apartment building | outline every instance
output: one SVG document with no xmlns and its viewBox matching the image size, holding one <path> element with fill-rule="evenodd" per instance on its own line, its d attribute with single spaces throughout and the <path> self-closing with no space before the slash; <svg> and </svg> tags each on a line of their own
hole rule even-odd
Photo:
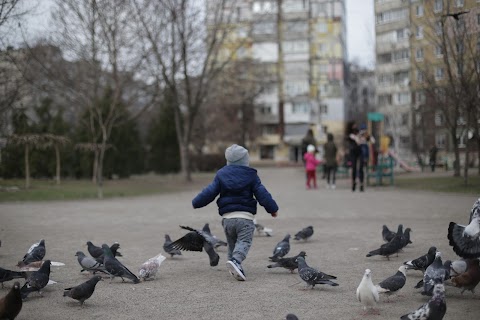
<svg viewBox="0 0 480 320">
<path fill-rule="evenodd" d="M 255 118 L 260 131 L 258 138 L 249 145 L 252 160 L 301 161 L 301 140 L 308 129 L 312 128 L 319 143 L 325 142 L 327 131 L 339 136 L 343 131 L 345 109 L 344 88 L 344 70 L 347 55 L 345 41 L 345 4 L 343 0 L 236 0 L 235 22 L 238 26 L 232 39 L 243 39 L 246 45 L 237 51 L 236 59 L 249 58 L 260 62 L 275 75 L 276 82 L 258 98 Z"/>
</svg>

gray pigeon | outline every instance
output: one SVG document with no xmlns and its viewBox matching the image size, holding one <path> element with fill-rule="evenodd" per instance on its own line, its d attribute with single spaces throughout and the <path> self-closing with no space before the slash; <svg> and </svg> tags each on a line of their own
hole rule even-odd
<svg viewBox="0 0 480 320">
<path fill-rule="evenodd" d="M 369 252 L 366 256 L 367 257 L 375 256 L 376 255 L 380 255 L 384 256 L 389 260 L 389 256 L 399 252 L 398 251 L 402 249 L 403 241 L 403 225 L 399 224 L 397 232 L 394 238 L 389 242 L 384 244 L 378 249 Z"/>
<path fill-rule="evenodd" d="M 382 281 L 376 286 L 378 293 L 382 293 L 387 295 L 387 299 L 388 301 L 388 296 L 398 291 L 403 288 L 406 282 L 406 268 L 403 264 L 395 274 Z"/>
<path fill-rule="evenodd" d="M 459 259 L 461 260 L 456 260 L 452 262 L 451 267 L 450 273 L 452 277 L 458 276 L 459 275 L 467 271 L 467 260 L 463 259 Z"/>
<path fill-rule="evenodd" d="M 470 217 L 470 223 L 466 226 L 451 222 L 449 223 L 448 235 L 449 243 L 453 248 L 454 252 L 461 257 L 465 259 L 471 259 L 480 257 L 480 197 L 474 204 L 471 210 Z"/>
<path fill-rule="evenodd" d="M 80 285 L 74 287 L 63 289 L 65 290 L 63 294 L 64 297 L 69 297 L 73 299 L 78 300 L 82 306 L 87 299 L 91 297 L 94 291 L 96 286 L 99 281 L 103 281 L 101 276 L 95 276 Z"/>
<path fill-rule="evenodd" d="M 4 287 L 4 282 L 14 280 L 12 279 L 26 278 L 27 276 L 25 272 L 19 272 L 0 268 L 0 282 L 2 286 L 3 289 Z"/>
<path fill-rule="evenodd" d="M 32 245 L 28 251 L 24 256 L 22 262 L 26 264 L 37 261 L 41 261 L 44 257 L 46 253 L 45 244 L 45 240 L 43 239 L 37 244 Z"/>
<path fill-rule="evenodd" d="M 20 290 L 21 294 L 23 300 L 27 298 L 27 297 L 31 292 L 38 291 L 41 296 L 41 290 L 49 283 L 50 268 L 51 260 L 46 260 L 42 265 L 38 271 L 34 271 L 28 276 L 24 285 Z"/>
<path fill-rule="evenodd" d="M 290 245 L 289 241 L 290 237 L 290 234 L 287 234 L 282 241 L 279 242 L 276 246 L 273 251 L 273 256 L 268 258 L 272 261 L 275 262 L 280 258 L 285 256 L 290 250 Z"/>
<path fill-rule="evenodd" d="M 133 281 L 133 283 L 138 283 L 141 281 L 134 274 L 114 257 L 108 245 L 104 244 L 103 243 L 102 248 L 104 252 L 104 261 L 103 266 L 104 264 L 105 269 L 110 275 L 112 280 L 115 276 L 123 278 L 121 279 L 125 282 L 124 277 Z"/>
<path fill-rule="evenodd" d="M 382 238 L 385 242 L 389 242 L 395 237 L 396 233 L 392 231 L 385 225 L 383 225 L 382 230 Z"/>
<path fill-rule="evenodd" d="M 171 248 L 170 246 L 172 242 L 172 241 L 169 235 L 167 234 L 165 234 L 165 241 L 163 247 L 164 251 L 169 254 L 173 259 L 173 256 L 178 255 L 182 255 L 181 251 L 180 250 Z"/>
<path fill-rule="evenodd" d="M 212 246 L 213 244 L 214 248 L 217 248 L 221 246 L 227 246 L 227 243 L 219 239 L 211 233 L 209 226 L 209 223 L 206 223 L 203 228 L 202 230 L 212 237 Z"/>
<path fill-rule="evenodd" d="M 96 259 L 89 257 L 88 257 L 81 251 L 77 251 L 75 255 L 76 257 L 77 255 L 77 260 L 80 265 L 82 268 L 81 272 L 86 271 L 92 272 L 93 273 L 100 272 L 108 274 L 105 269 L 105 268 L 102 263 L 99 263 Z"/>
<path fill-rule="evenodd" d="M 412 241 L 410 239 L 410 232 L 412 232 L 411 228 L 406 228 L 403 235 L 402 241 L 402 248 L 406 247 L 408 244 L 412 244 Z"/>
<path fill-rule="evenodd" d="M 210 266 L 217 266 L 220 259 L 219 255 L 215 251 L 213 245 L 214 240 L 212 236 L 201 230 L 194 229 L 187 226 L 179 226 L 183 229 L 191 231 L 186 234 L 186 235 L 170 244 L 166 249 L 176 249 L 188 251 L 201 251 L 205 250 L 209 257 L 210 262 Z"/>
<path fill-rule="evenodd" d="M 404 266 L 405 265 L 407 270 L 418 270 L 424 272 L 425 272 L 429 265 L 433 263 L 437 249 L 437 248 L 433 246 L 429 248 L 428 253 L 418 258 L 408 261 L 404 262 Z"/>
<path fill-rule="evenodd" d="M 98 258 L 103 255 L 103 249 L 100 247 L 94 245 L 91 241 L 87 241 L 87 243 L 88 251 L 93 258 Z"/>
<path fill-rule="evenodd" d="M 294 237 L 294 240 L 306 240 L 312 236 L 314 232 L 313 227 L 314 226 L 309 226 L 305 228 L 296 233 Z"/>
<path fill-rule="evenodd" d="M 14 285 L 8 293 L 4 297 L 0 298 L 0 319 L 15 319 L 21 310 L 23 304 L 20 292 L 20 283 L 15 281 Z"/>
<path fill-rule="evenodd" d="M 420 294 L 430 296 L 432 295 L 435 284 L 443 284 L 445 280 L 447 280 L 449 276 L 449 271 L 446 266 L 443 265 L 441 257 L 441 252 L 437 251 L 434 262 L 427 268 L 424 275 L 423 284 L 423 292 Z"/>
<path fill-rule="evenodd" d="M 307 287 L 311 287 L 313 289 L 316 284 L 327 284 L 331 286 L 338 286 L 338 284 L 330 280 L 338 278 L 337 277 L 330 275 L 324 273 L 308 266 L 304 258 L 300 256 L 297 258 L 298 268 L 298 272 L 301 279 L 307 283 Z"/>
<path fill-rule="evenodd" d="M 306 255 L 305 251 L 301 251 L 298 255 L 294 256 L 295 257 L 280 258 L 273 264 L 267 266 L 267 268 L 273 268 L 280 267 L 284 268 L 288 270 L 293 274 L 294 270 L 298 268 L 297 258 L 301 256 L 301 257 L 305 257 Z"/>
<path fill-rule="evenodd" d="M 264 235 L 268 237 L 271 237 L 273 232 L 273 230 L 264 226 L 261 224 L 257 223 L 256 219 L 253 219 L 254 223 L 256 230 L 256 231 L 258 234 L 259 235 Z"/>
<path fill-rule="evenodd" d="M 297 316 L 293 314 L 289 313 L 291 314 L 287 314 L 286 319 L 287 320 L 299 320 Z"/>
<path fill-rule="evenodd" d="M 445 289 L 443 284 L 435 284 L 433 291 L 433 297 L 426 303 L 421 306 L 416 310 L 408 314 L 404 315 L 399 319 L 403 320 L 442 320 L 446 312 L 447 308 L 445 298 Z"/>
</svg>

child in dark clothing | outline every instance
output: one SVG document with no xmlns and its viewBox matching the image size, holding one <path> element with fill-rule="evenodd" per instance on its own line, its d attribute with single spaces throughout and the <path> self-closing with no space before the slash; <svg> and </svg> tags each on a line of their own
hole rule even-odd
<svg viewBox="0 0 480 320">
<path fill-rule="evenodd" d="M 337 188 L 336 187 L 335 183 L 336 181 L 337 159 L 337 148 L 334 142 L 334 138 L 332 134 L 328 132 L 327 138 L 327 142 L 324 146 L 326 167 L 326 171 L 327 187 L 333 189 Z"/>
<path fill-rule="evenodd" d="M 254 168 L 249 167 L 249 155 L 247 149 L 235 144 L 226 149 L 225 156 L 227 161 L 227 165 L 220 169 L 217 173 L 212 183 L 205 188 L 192 201 L 193 208 L 200 208 L 209 204 L 219 195 L 217 202 L 219 214 L 222 216 L 222 223 L 227 240 L 228 246 L 228 256 L 227 267 L 231 275 L 235 277 L 238 281 L 245 281 L 246 277 L 241 264 L 243 260 L 245 260 L 252 243 L 255 228 L 253 220 L 257 210 L 257 202 L 264 207 L 266 211 L 274 217 L 277 217 L 278 206 L 270 194 L 262 184 L 257 172 Z"/>
</svg>

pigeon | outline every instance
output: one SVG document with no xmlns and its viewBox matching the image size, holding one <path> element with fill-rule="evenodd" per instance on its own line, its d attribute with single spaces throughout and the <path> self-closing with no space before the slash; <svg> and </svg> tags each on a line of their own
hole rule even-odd
<svg viewBox="0 0 480 320">
<path fill-rule="evenodd" d="M 461 260 L 456 260 L 452 262 L 450 272 L 451 276 L 454 277 L 459 275 L 467 271 L 467 260 L 463 259 L 459 259 Z"/>
<path fill-rule="evenodd" d="M 294 239 L 295 240 L 306 240 L 312 236 L 314 232 L 313 227 L 314 226 L 308 226 L 297 233 L 295 234 Z"/>
<path fill-rule="evenodd" d="M 281 267 L 287 269 L 293 274 L 294 270 L 298 268 L 298 264 L 296 260 L 299 257 L 305 257 L 306 255 L 305 251 L 301 251 L 297 256 L 284 258 L 279 258 L 276 262 L 275 264 L 268 265 L 267 268 L 272 268 Z"/>
<path fill-rule="evenodd" d="M 77 286 L 64 289 L 63 297 L 69 297 L 73 299 L 78 300 L 82 306 L 87 299 L 91 297 L 94 291 L 96 286 L 99 281 L 103 281 L 101 276 L 95 276 L 83 283 Z"/>
<path fill-rule="evenodd" d="M 395 237 L 396 233 L 390 230 L 389 229 L 386 225 L 383 225 L 382 233 L 382 237 L 385 242 L 389 242 Z"/>
<path fill-rule="evenodd" d="M 254 224 L 258 235 L 264 236 L 271 237 L 273 233 L 273 230 L 269 228 L 267 228 L 262 225 L 257 223 L 256 219 L 254 219 Z"/>
<path fill-rule="evenodd" d="M 410 232 L 412 231 L 411 228 L 406 228 L 403 235 L 403 239 L 402 248 L 406 247 L 408 244 L 412 244 L 412 241 L 410 239 Z"/>
<path fill-rule="evenodd" d="M 165 236 L 165 241 L 163 247 L 164 251 L 169 254 L 173 259 L 173 256 L 178 255 L 182 255 L 181 251 L 177 249 L 174 249 L 169 247 L 172 242 L 172 241 L 169 235 L 167 233 Z"/>
<path fill-rule="evenodd" d="M 26 264 L 22 261 L 20 261 L 17 263 L 17 267 L 18 267 L 20 271 L 38 271 L 45 261 L 41 260 L 43 261 L 37 261 Z M 51 266 L 65 266 L 65 264 L 61 262 L 58 262 L 52 261 L 50 262 Z"/>
<path fill-rule="evenodd" d="M 467 270 L 463 273 L 451 279 L 452 284 L 456 287 L 462 288 L 461 294 L 466 290 L 471 291 L 473 295 L 475 292 L 475 288 L 480 281 L 480 268 L 478 259 L 471 259 L 467 261 L 467 266 L 468 264 Z"/>
<path fill-rule="evenodd" d="M 98 258 L 103 255 L 103 249 L 100 247 L 94 245 L 91 241 L 87 241 L 87 243 L 88 251 L 93 258 Z"/>
<path fill-rule="evenodd" d="M 469 11 L 459 11 L 461 12 L 453 13 L 447 13 L 446 15 L 442 15 L 442 17 L 447 17 L 451 16 L 452 17 L 457 21 L 458 21 L 461 15 L 469 13 Z"/>
<path fill-rule="evenodd" d="M 158 254 L 158 255 L 154 257 L 149 259 L 145 262 L 143 263 L 139 269 L 139 275 L 140 279 L 146 280 L 150 278 L 151 278 L 155 279 L 156 275 L 157 272 L 161 264 L 166 258 L 162 254 Z"/>
<path fill-rule="evenodd" d="M 103 263 L 99 263 L 96 259 L 89 257 L 88 257 L 81 251 L 77 251 L 75 255 L 76 257 L 77 255 L 77 260 L 80 265 L 83 269 L 79 272 L 88 271 L 93 273 L 100 272 L 108 274 L 104 266 L 103 267 Z"/>
<path fill-rule="evenodd" d="M 470 217 L 470 223 L 466 226 L 451 222 L 449 223 L 448 234 L 449 243 L 453 248 L 454 252 L 461 257 L 467 259 L 471 259 L 480 257 L 480 197 L 474 204 L 471 210 Z"/>
<path fill-rule="evenodd" d="M 437 248 L 433 246 L 428 249 L 427 254 L 412 260 L 404 262 L 404 266 L 405 265 L 407 270 L 418 270 L 423 272 L 424 273 L 430 264 L 434 261 L 436 252 L 437 252 Z"/>
<path fill-rule="evenodd" d="M 44 257 L 46 252 L 45 247 L 45 240 L 43 239 L 37 244 L 32 245 L 28 251 L 24 256 L 22 262 L 26 264 L 37 261 L 41 261 Z"/>
<path fill-rule="evenodd" d="M 25 272 L 21 272 L 13 271 L 1 268 L 0 269 L 0 282 L 2 286 L 3 289 L 4 287 L 4 282 L 14 280 L 12 279 L 26 278 L 27 276 Z"/>
<path fill-rule="evenodd" d="M 435 257 L 435 259 L 431 265 L 426 269 L 423 280 L 423 290 L 422 295 L 427 295 L 431 296 L 435 285 L 439 283 L 443 284 L 446 279 L 448 279 L 449 273 L 446 267 L 442 263 L 441 252 L 437 251 Z"/>
<path fill-rule="evenodd" d="M 287 314 L 286 319 L 287 320 L 299 320 L 297 316 L 293 314 L 289 313 L 291 314 Z"/>
<path fill-rule="evenodd" d="M 167 248 L 168 250 L 173 249 L 183 250 L 188 251 L 201 251 L 205 250 L 209 257 L 210 262 L 210 266 L 217 266 L 219 262 L 220 258 L 218 254 L 215 251 L 212 243 L 214 242 L 213 237 L 201 230 L 194 229 L 187 226 L 180 226 L 182 229 L 189 230 L 187 234 L 181 238 L 171 243 Z"/>
<path fill-rule="evenodd" d="M 118 257 L 123 257 L 123 256 L 119 251 L 118 253 L 118 249 L 120 249 L 120 244 L 117 242 L 115 242 L 111 247 L 110 245 L 110 249 L 112 253 L 114 256 L 115 257 L 120 256 Z"/>
<path fill-rule="evenodd" d="M 356 296 L 358 301 L 361 302 L 365 311 L 369 308 L 373 309 L 379 301 L 379 296 L 377 288 L 374 285 L 371 278 L 371 269 L 366 269 L 362 279 L 356 291 Z"/>
<path fill-rule="evenodd" d="M 122 278 L 122 281 L 125 281 L 124 278 L 130 279 L 134 283 L 138 283 L 141 281 L 134 274 L 119 261 L 114 257 L 108 245 L 104 244 L 103 243 L 102 248 L 104 252 L 103 257 L 104 255 L 104 261 L 103 265 L 104 265 L 106 271 L 110 274 L 111 278 L 118 277 Z"/>
<path fill-rule="evenodd" d="M 426 303 L 421 306 L 416 310 L 404 315 L 399 319 L 404 320 L 442 320 L 446 312 L 445 289 L 443 284 L 435 284 L 433 291 L 433 295 L 431 299 Z"/>
<path fill-rule="evenodd" d="M 214 248 L 217 248 L 221 246 L 227 246 L 227 243 L 223 241 L 218 239 L 217 237 L 212 234 L 210 230 L 209 225 L 210 224 L 206 223 L 203 228 L 202 230 L 211 236 L 213 240 L 213 244 Z"/>
<path fill-rule="evenodd" d="M 308 266 L 303 256 L 299 256 L 297 259 L 298 267 L 298 272 L 301 279 L 306 282 L 308 287 L 314 288 L 316 284 L 327 284 L 331 286 L 337 286 L 340 284 L 330 281 L 337 278 L 337 277 L 330 275 L 324 273 Z"/>
<path fill-rule="evenodd" d="M 366 256 L 367 257 L 375 256 L 376 255 L 380 255 L 385 256 L 389 261 L 389 256 L 399 252 L 398 251 L 402 248 L 403 240 L 403 226 L 401 223 L 398 227 L 397 233 L 391 241 L 382 245 L 381 246 L 380 248 L 369 252 Z"/>
<path fill-rule="evenodd" d="M 290 237 L 290 234 L 287 234 L 282 241 L 279 242 L 274 249 L 273 254 L 273 256 L 268 258 L 275 263 L 279 258 L 283 257 L 288 253 L 290 249 L 290 245 L 289 241 Z"/>
<path fill-rule="evenodd" d="M 50 260 L 46 260 L 42 265 L 39 270 L 31 273 L 27 278 L 25 283 L 21 289 L 21 296 L 24 301 L 30 293 L 36 291 L 38 291 L 41 296 L 41 290 L 49 283 L 50 269 Z"/>
<path fill-rule="evenodd" d="M 376 286 L 378 293 L 382 293 L 387 295 L 388 300 L 388 296 L 398 291 L 403 288 L 406 282 L 406 266 L 402 265 L 395 274 L 382 281 L 377 285 Z"/>
<path fill-rule="evenodd" d="M 0 319 L 6 319 L 11 320 L 15 319 L 21 310 L 23 304 L 20 292 L 20 283 L 15 281 L 14 285 L 8 293 L 4 297 L 0 298 Z"/>
</svg>

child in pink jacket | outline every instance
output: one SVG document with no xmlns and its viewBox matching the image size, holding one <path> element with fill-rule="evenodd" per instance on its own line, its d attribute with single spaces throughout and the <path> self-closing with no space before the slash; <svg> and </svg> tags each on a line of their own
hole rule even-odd
<svg viewBox="0 0 480 320">
<path fill-rule="evenodd" d="M 304 154 L 305 166 L 307 180 L 306 183 L 307 190 L 311 188 L 311 183 L 313 180 L 313 187 L 317 189 L 316 168 L 320 163 L 320 161 L 315 158 L 315 147 L 312 145 L 308 145 L 307 150 L 308 151 Z"/>
</svg>

